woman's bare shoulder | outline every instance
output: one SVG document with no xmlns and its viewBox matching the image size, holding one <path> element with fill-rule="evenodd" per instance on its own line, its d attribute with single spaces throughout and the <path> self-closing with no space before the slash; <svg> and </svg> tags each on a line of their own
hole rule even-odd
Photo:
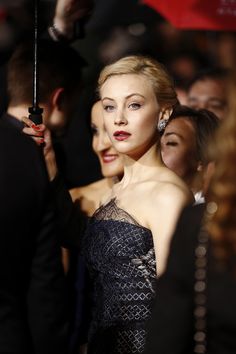
<svg viewBox="0 0 236 354">
<path fill-rule="evenodd" d="M 170 204 L 174 201 L 182 203 L 187 205 L 193 203 L 194 199 L 193 194 L 184 181 L 178 176 L 175 173 L 164 167 L 165 168 L 161 169 L 159 174 L 149 181 L 148 186 L 150 196 L 153 203 L 155 201 L 158 202 Z"/>
<path fill-rule="evenodd" d="M 106 179 L 103 179 L 96 181 L 88 185 L 74 188 L 69 191 L 73 201 L 79 200 L 83 198 L 87 198 L 91 199 L 92 198 L 98 194 L 102 193 L 102 191 L 107 189 L 108 188 L 107 186 Z"/>
<path fill-rule="evenodd" d="M 160 189 L 158 189 L 158 198 L 162 201 L 164 201 L 171 204 L 174 200 L 177 204 L 178 203 L 186 205 L 194 202 L 194 197 L 192 192 L 191 191 L 184 182 L 180 183 L 175 181 L 167 181 L 162 184 L 162 185 Z"/>
</svg>

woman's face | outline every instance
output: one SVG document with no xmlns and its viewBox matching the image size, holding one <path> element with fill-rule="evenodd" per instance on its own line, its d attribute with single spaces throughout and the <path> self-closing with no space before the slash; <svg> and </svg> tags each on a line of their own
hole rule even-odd
<svg viewBox="0 0 236 354">
<path fill-rule="evenodd" d="M 123 164 L 121 155 L 116 151 L 112 145 L 110 140 L 105 129 L 103 121 L 103 108 L 100 100 L 93 105 L 91 112 L 91 126 L 93 134 L 92 142 L 92 146 L 94 151 L 98 157 L 100 164 L 102 173 L 104 177 L 110 177 L 119 176 L 123 175 Z"/>
<path fill-rule="evenodd" d="M 106 80 L 101 89 L 101 97 L 104 113 L 104 123 L 108 134 L 113 144 L 117 151 L 128 155 L 134 159 L 139 159 L 153 144 L 157 138 L 157 124 L 160 111 L 152 85 L 144 75 L 129 74 L 117 75 L 112 76 Z"/>
<path fill-rule="evenodd" d="M 178 118 L 171 120 L 166 127 L 164 133 L 161 138 L 161 153 L 163 161 L 168 168 L 169 168 L 182 178 L 184 179 L 187 184 L 191 183 L 197 171 L 199 165 L 199 161 L 197 159 L 197 151 L 196 136 L 195 127 L 189 119 L 182 117 L 178 117 Z"/>
</svg>

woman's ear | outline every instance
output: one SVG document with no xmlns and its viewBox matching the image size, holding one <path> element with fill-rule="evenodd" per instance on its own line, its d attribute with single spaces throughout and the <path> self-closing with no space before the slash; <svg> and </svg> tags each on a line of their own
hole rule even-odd
<svg viewBox="0 0 236 354">
<path fill-rule="evenodd" d="M 160 110 L 159 117 L 159 122 L 162 119 L 170 120 L 169 119 L 173 111 L 173 108 L 163 108 Z"/>
</svg>

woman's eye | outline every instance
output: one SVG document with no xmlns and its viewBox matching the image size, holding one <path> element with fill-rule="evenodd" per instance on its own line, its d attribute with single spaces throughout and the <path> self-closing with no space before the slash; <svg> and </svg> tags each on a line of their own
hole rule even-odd
<svg viewBox="0 0 236 354">
<path fill-rule="evenodd" d="M 166 145 L 172 146 L 176 146 L 179 144 L 176 142 L 169 141 L 165 143 L 167 144 Z"/>
<path fill-rule="evenodd" d="M 141 104 L 137 103 L 132 103 L 128 105 L 128 107 L 134 110 L 136 110 L 140 108 L 141 106 Z"/>
<path fill-rule="evenodd" d="M 112 112 L 113 111 L 115 107 L 111 105 L 105 105 L 104 108 L 105 111 L 108 112 Z"/>
</svg>

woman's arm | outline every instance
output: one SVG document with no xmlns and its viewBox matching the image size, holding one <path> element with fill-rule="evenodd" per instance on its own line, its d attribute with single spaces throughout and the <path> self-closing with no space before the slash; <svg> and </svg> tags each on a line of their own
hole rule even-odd
<svg viewBox="0 0 236 354">
<path fill-rule="evenodd" d="M 152 192 L 151 201 L 149 211 L 147 215 L 149 227 L 152 232 L 154 244 L 156 259 L 157 275 L 160 276 L 163 272 L 165 268 L 170 245 L 171 239 L 175 230 L 178 220 L 183 209 L 188 205 L 192 205 L 194 200 L 189 191 L 181 188 L 172 183 L 164 183 L 162 188 Z"/>
<path fill-rule="evenodd" d="M 194 295 L 194 272 L 195 248 L 197 244 L 197 237 L 200 227 L 204 209 L 204 205 L 200 205 L 185 209 L 179 220 L 177 227 L 172 240 L 166 269 L 162 276 L 157 281 L 156 297 L 154 305 L 152 316 L 149 327 L 145 354 L 161 353 L 162 354 L 188 354 L 192 352 L 194 330 L 193 323 Z"/>
</svg>

